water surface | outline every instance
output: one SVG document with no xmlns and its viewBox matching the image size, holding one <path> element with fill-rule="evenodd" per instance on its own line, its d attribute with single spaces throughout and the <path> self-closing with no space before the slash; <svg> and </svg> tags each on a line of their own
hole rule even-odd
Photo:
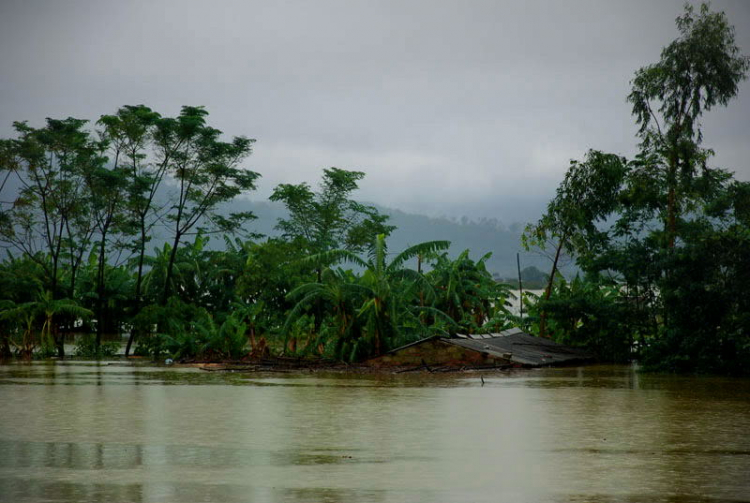
<svg viewBox="0 0 750 503">
<path fill-rule="evenodd" d="M 192 368 L 149 367 L 115 363 L 42 363 L 0 365 L 0 500 L 12 502 L 313 502 L 624 502 L 647 501 L 679 502 L 750 501 L 750 380 L 640 375 L 628 367 L 587 367 L 484 374 L 484 385 L 477 374 L 364 375 L 211 373 Z"/>
</svg>

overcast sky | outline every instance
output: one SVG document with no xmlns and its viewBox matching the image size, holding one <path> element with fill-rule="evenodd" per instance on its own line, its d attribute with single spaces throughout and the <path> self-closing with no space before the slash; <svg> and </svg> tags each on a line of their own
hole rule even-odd
<svg viewBox="0 0 750 503">
<path fill-rule="evenodd" d="M 264 199 L 277 183 L 317 182 L 322 168 L 330 166 L 366 171 L 359 198 L 383 205 L 424 214 L 497 218 L 508 223 L 535 219 L 561 179 L 571 158 L 580 158 L 589 147 L 629 155 L 636 145 L 634 124 L 626 98 L 635 69 L 658 60 L 661 48 L 676 37 L 674 18 L 682 12 L 682 1 L 503 2 L 499 1 L 148 1 L 0 0 L 0 137 L 12 136 L 11 122 L 22 119 L 41 127 L 45 117 L 95 119 L 126 104 L 146 104 L 164 115 L 177 115 L 182 105 L 206 105 L 210 124 L 230 135 L 244 135 L 258 140 L 247 166 L 264 175 L 254 199 Z M 705 119 L 706 145 L 717 149 L 716 163 L 737 172 L 739 179 L 750 180 L 750 86 L 746 81 L 729 109 L 712 111 Z M 744 53 L 750 53 L 750 2 L 713 2 L 713 8 L 727 13 Z"/>
</svg>

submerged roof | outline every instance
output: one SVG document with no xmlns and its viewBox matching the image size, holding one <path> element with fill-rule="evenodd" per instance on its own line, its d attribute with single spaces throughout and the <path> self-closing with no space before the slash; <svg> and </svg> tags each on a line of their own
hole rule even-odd
<svg viewBox="0 0 750 503">
<path fill-rule="evenodd" d="M 592 354 L 583 349 L 563 345 L 548 339 L 534 336 L 516 328 L 498 333 L 488 334 L 458 335 L 457 338 L 443 339 L 444 342 L 509 360 L 523 365 L 538 366 L 564 363 L 579 360 L 586 360 L 594 358 Z"/>
<path fill-rule="evenodd" d="M 387 353 L 393 355 L 408 348 L 433 341 L 456 346 L 486 354 L 492 357 L 505 360 L 522 365 L 534 367 L 568 363 L 593 359 L 594 355 L 583 349 L 563 345 L 548 339 L 530 335 L 517 328 L 498 333 L 486 334 L 459 334 L 455 337 L 449 338 L 434 336 L 423 339 L 392 350 Z"/>
</svg>

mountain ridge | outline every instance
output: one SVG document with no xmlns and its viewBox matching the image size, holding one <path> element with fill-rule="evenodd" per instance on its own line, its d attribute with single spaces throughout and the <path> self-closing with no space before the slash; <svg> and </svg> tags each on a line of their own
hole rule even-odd
<svg viewBox="0 0 750 503">
<path fill-rule="evenodd" d="M 491 251 L 492 255 L 486 262 L 488 270 L 492 273 L 502 277 L 515 277 L 517 273 L 516 254 L 520 254 L 522 269 L 529 266 L 534 266 L 544 270 L 548 268 L 548 260 L 538 254 L 525 251 L 520 243 L 525 224 L 516 222 L 507 226 L 496 218 L 485 218 L 474 220 L 467 218 L 434 217 L 385 207 L 372 203 L 365 203 L 375 207 L 382 213 L 390 216 L 389 223 L 397 227 L 388 238 L 388 246 L 391 251 L 398 252 L 408 247 L 422 242 L 436 240 L 446 240 L 452 243 L 448 254 L 455 256 L 468 249 L 472 258 L 477 259 Z M 246 199 L 233 201 L 231 211 L 251 211 L 256 215 L 257 219 L 247 224 L 246 230 L 271 237 L 279 235 L 279 231 L 275 228 L 278 219 L 286 216 L 286 210 L 282 204 L 268 201 L 255 201 Z"/>
</svg>

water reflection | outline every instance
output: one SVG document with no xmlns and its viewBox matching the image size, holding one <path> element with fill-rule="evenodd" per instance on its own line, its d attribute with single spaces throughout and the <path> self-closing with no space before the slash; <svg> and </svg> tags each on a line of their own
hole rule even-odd
<svg viewBox="0 0 750 503">
<path fill-rule="evenodd" d="M 321 501 L 339 502 L 390 501 L 400 502 L 507 501 L 519 502 L 744 501 L 750 493 L 750 380 L 641 375 L 626 367 L 586 367 L 484 374 L 484 386 L 476 374 L 347 375 L 337 374 L 231 374 L 168 367 L 46 362 L 0 366 L 0 501 L 24 502 Z"/>
<path fill-rule="evenodd" d="M 78 470 L 125 470 L 143 467 L 150 468 L 156 466 L 178 466 L 228 468 L 237 468 L 257 466 L 305 466 L 333 464 L 383 463 L 395 460 L 419 460 L 419 456 L 400 456 L 393 458 L 379 458 L 362 451 L 321 450 L 304 452 L 294 450 L 278 451 L 181 445 L 159 446 L 119 444 L 89 444 L 83 443 L 0 441 L 0 451 L 5 452 L 0 459 L 0 468 L 60 468 Z"/>
</svg>

